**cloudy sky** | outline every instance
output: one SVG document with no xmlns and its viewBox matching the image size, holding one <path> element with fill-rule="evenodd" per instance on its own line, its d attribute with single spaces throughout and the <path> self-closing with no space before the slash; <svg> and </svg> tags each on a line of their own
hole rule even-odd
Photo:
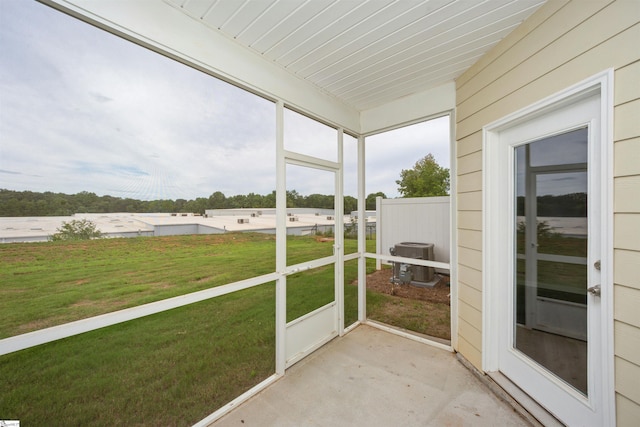
<svg viewBox="0 0 640 427">
<path fill-rule="evenodd" d="M 275 189 L 275 107 L 272 103 L 32 1 L 0 0 L 0 189 L 74 193 L 85 191 L 146 200 L 206 197 L 217 190 L 228 196 L 251 193 L 266 194 Z M 391 197 L 398 196 L 396 182 L 402 169 L 411 168 L 417 160 L 432 152 L 442 166 L 449 167 L 448 140 L 448 122 L 446 118 L 367 138 L 367 193 L 381 191 Z M 337 158 L 335 131 L 290 111 L 285 116 L 285 136 L 287 147 L 333 160 Z M 325 172 L 310 172 L 288 167 L 288 188 L 306 194 L 331 191 L 330 179 Z M 355 141 L 348 136 L 345 140 L 345 194 L 356 195 Z"/>
</svg>

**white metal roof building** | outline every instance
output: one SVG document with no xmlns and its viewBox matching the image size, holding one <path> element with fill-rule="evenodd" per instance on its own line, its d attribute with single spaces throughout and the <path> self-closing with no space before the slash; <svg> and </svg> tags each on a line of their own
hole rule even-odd
<svg viewBox="0 0 640 427">
<path fill-rule="evenodd" d="M 98 230 L 107 238 L 119 237 L 160 236 L 192 234 L 219 234 L 227 232 L 258 232 L 272 234 L 276 234 L 276 221 L 275 210 L 261 210 L 243 209 L 241 210 L 212 210 L 205 216 L 189 214 L 153 213 L 149 214 L 139 213 L 77 214 L 72 216 L 58 217 L 10 217 L 0 218 L 0 243 L 47 241 L 63 223 L 76 219 L 87 219 L 96 224 Z M 291 209 L 286 223 L 288 235 L 305 235 L 334 232 L 336 221 L 332 211 L 326 210 L 320 215 L 319 210 Z M 369 218 L 367 223 L 376 222 Z M 344 220 L 349 221 L 350 216 L 346 216 Z"/>
<path fill-rule="evenodd" d="M 98 229 L 108 237 L 130 237 L 144 235 L 153 235 L 153 227 L 132 215 L 122 214 L 98 214 L 94 215 L 88 214 L 80 214 L 72 216 L 52 217 L 6 217 L 0 218 L 0 243 L 48 241 L 49 236 L 54 234 L 63 223 L 76 219 L 87 218 L 96 224 Z"/>
</svg>

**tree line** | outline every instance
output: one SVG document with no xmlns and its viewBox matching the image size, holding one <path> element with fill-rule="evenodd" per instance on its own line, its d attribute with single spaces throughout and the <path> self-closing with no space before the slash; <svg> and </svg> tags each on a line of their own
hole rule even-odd
<svg viewBox="0 0 640 427">
<path fill-rule="evenodd" d="M 141 213 L 164 212 L 190 212 L 204 214 L 206 209 L 261 208 L 276 208 L 276 191 L 263 195 L 252 193 L 240 195 L 227 196 L 218 190 L 207 197 L 199 197 L 193 200 L 179 199 L 174 200 L 166 199 L 148 201 L 110 196 L 99 196 L 94 193 L 86 191 L 75 194 L 70 194 L 48 192 L 16 191 L 0 188 L 0 217 L 40 216 L 68 216 L 77 213 L 109 213 L 118 212 Z M 412 169 L 402 170 L 397 181 L 399 193 L 404 197 L 418 197 L 443 196 L 448 194 L 450 185 L 449 170 L 438 165 L 433 155 L 429 154 L 417 162 Z M 318 194 L 302 195 L 295 190 L 287 191 L 287 208 L 309 208 L 334 209 L 334 196 Z M 376 210 L 376 197 L 387 198 L 383 192 L 369 193 L 366 198 L 365 210 Z M 350 196 L 344 196 L 344 214 L 357 210 L 357 198 Z"/>
<path fill-rule="evenodd" d="M 536 197 L 536 201 L 537 216 L 544 217 L 587 217 L 588 202 L 586 193 L 572 193 L 563 195 L 546 195 Z M 525 215 L 525 196 L 517 196 L 517 215 L 521 216 Z"/>
<path fill-rule="evenodd" d="M 140 213 L 163 212 L 190 212 L 204 214 L 206 209 L 259 208 L 275 208 L 276 200 L 275 191 L 265 195 L 251 193 L 244 195 L 234 195 L 228 197 L 218 190 L 207 197 L 200 197 L 191 200 L 181 199 L 172 200 L 166 199 L 146 201 L 137 199 L 116 197 L 108 195 L 100 196 L 94 193 L 85 191 L 75 194 L 70 194 L 47 192 L 17 191 L 5 189 L 0 189 L 0 216 L 5 217 L 40 216 L 68 216 L 77 213 L 108 213 L 119 212 Z M 287 191 L 287 207 L 296 208 L 315 208 L 334 209 L 334 195 L 313 194 L 305 196 L 300 194 L 295 190 Z M 344 199 L 344 212 L 348 213 L 357 209 L 357 199 L 347 195 Z M 383 193 L 371 194 L 367 201 L 372 203 L 375 210 L 375 196 Z"/>
</svg>

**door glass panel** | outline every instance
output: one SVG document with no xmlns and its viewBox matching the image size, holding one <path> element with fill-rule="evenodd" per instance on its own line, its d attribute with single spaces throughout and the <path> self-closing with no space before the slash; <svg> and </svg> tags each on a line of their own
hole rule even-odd
<svg viewBox="0 0 640 427">
<path fill-rule="evenodd" d="M 588 244 L 587 223 L 587 128 L 547 138 L 518 147 L 515 151 L 516 169 L 516 205 L 515 310 L 514 347 L 584 394 L 587 394 L 587 248 Z"/>
<path fill-rule="evenodd" d="M 536 175 L 537 209 L 537 238 L 538 252 L 543 253 L 561 255 L 587 257 L 587 200 L 586 196 L 587 170 L 578 172 L 552 173 Z"/>
<path fill-rule="evenodd" d="M 529 145 L 530 153 L 530 165 L 533 167 L 582 163 L 586 163 L 588 154 L 587 147 L 587 128 L 583 128 L 573 131 L 549 137 L 535 142 Z"/>
</svg>

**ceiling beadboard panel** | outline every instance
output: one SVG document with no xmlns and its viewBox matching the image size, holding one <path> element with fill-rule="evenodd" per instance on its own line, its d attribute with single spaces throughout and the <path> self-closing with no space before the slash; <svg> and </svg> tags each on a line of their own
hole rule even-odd
<svg viewBox="0 0 640 427">
<path fill-rule="evenodd" d="M 260 55 L 360 111 L 372 108 L 405 96 L 424 91 L 455 79 L 538 8 L 545 0 L 368 0 L 165 0 L 196 20 Z"/>
<path fill-rule="evenodd" d="M 342 67 L 335 62 L 335 55 L 339 55 L 343 62 L 348 61 L 355 62 L 353 55 L 362 51 L 383 39 L 390 40 L 390 36 L 399 33 L 402 29 L 416 21 L 418 15 L 424 14 L 425 10 L 418 10 L 419 14 L 415 13 L 417 9 L 421 9 L 427 6 L 422 4 L 417 5 L 413 2 L 393 2 L 388 7 L 382 8 L 367 19 L 352 26 L 346 31 L 328 42 L 325 47 L 327 55 L 307 55 L 308 60 L 300 64 L 301 73 L 306 76 L 311 76 L 334 67 L 338 68 Z M 445 4 L 451 0 L 437 2 L 431 1 L 428 6 L 433 9 L 437 9 L 441 4 Z"/>
</svg>

